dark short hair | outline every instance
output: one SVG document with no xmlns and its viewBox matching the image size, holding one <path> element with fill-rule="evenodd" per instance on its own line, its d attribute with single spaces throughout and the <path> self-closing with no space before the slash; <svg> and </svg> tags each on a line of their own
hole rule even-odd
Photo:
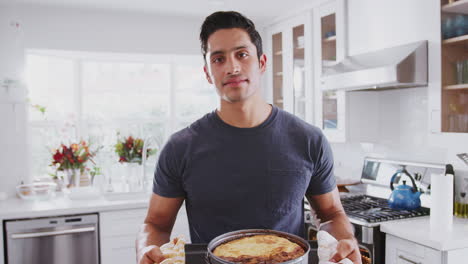
<svg viewBox="0 0 468 264">
<path fill-rule="evenodd" d="M 259 60 L 263 53 L 262 46 L 262 40 L 260 35 L 256 29 L 254 24 L 251 20 L 239 13 L 234 11 L 219 11 L 207 16 L 201 27 L 200 37 L 201 47 L 202 52 L 204 60 L 206 60 L 207 47 L 207 43 L 208 39 L 212 34 L 218 30 L 222 29 L 226 29 L 237 28 L 244 29 L 248 34 L 252 43 L 254 44 L 257 50 L 257 56 Z"/>
</svg>

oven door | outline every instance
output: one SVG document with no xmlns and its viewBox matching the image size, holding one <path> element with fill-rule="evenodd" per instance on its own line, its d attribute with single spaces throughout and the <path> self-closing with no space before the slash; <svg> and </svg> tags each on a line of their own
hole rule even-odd
<svg viewBox="0 0 468 264">
<path fill-rule="evenodd" d="M 37 226 L 38 222 L 64 222 L 63 219 L 46 220 L 43 219 L 39 220 L 29 220 L 6 222 L 7 244 L 7 264 L 22 264 L 26 263 L 45 264 L 80 264 L 84 263 L 91 264 L 99 264 L 98 248 L 97 223 L 82 223 L 58 225 L 53 224 L 48 227 L 42 226 Z M 82 219 L 74 217 L 73 219 Z"/>
</svg>

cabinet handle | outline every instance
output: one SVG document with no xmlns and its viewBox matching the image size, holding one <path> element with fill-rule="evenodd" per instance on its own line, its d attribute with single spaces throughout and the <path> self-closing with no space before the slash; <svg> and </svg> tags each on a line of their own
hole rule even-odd
<svg viewBox="0 0 468 264">
<path fill-rule="evenodd" d="M 398 256 L 398 257 L 403 260 L 409 263 L 416 264 L 421 264 L 421 262 L 416 262 L 405 257 L 401 255 Z"/>
</svg>

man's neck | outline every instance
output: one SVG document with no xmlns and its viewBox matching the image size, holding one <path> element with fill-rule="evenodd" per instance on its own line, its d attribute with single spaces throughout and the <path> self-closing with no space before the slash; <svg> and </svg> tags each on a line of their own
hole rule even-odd
<svg viewBox="0 0 468 264">
<path fill-rule="evenodd" d="M 217 112 L 218 116 L 226 123 L 232 126 L 243 128 L 250 128 L 255 127 L 263 123 L 269 116 L 272 110 L 272 106 L 268 104 L 262 99 L 258 98 L 258 99 L 232 103 L 222 100 L 219 110 Z"/>
</svg>

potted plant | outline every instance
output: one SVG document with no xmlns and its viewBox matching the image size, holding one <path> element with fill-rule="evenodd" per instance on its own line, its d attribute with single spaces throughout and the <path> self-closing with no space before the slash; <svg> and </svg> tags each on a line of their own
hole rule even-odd
<svg viewBox="0 0 468 264">
<path fill-rule="evenodd" d="M 143 187 L 143 168 L 144 164 L 143 155 L 144 151 L 146 151 L 146 157 L 153 155 L 157 152 L 157 149 L 147 147 L 144 140 L 140 138 L 136 138 L 130 135 L 130 136 L 121 138 L 119 136 L 117 142 L 114 147 L 115 152 L 118 156 L 118 161 L 123 164 L 125 169 L 123 177 L 126 188 L 130 191 L 140 191 Z"/>
<path fill-rule="evenodd" d="M 94 164 L 96 163 L 92 159 L 101 148 L 102 147 L 98 147 L 95 151 L 91 151 L 89 146 L 86 141 L 82 141 L 79 143 L 73 143 L 69 145 L 62 144 L 59 148 L 52 150 L 52 163 L 49 165 L 55 167 L 56 171 L 55 176 L 59 170 L 60 171 L 64 172 L 66 176 L 64 180 L 68 187 L 79 187 L 81 177 L 86 169 L 86 163 L 89 161 Z"/>
</svg>

